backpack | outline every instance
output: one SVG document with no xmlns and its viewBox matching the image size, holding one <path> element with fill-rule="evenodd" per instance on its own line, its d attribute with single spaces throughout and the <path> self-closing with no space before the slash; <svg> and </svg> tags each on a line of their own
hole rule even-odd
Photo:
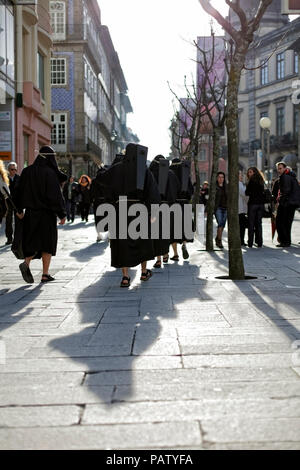
<svg viewBox="0 0 300 470">
<path fill-rule="evenodd" d="M 267 188 L 264 188 L 264 204 L 270 204 L 272 201 L 272 195 L 271 191 Z"/>
<path fill-rule="evenodd" d="M 296 177 L 291 176 L 292 180 L 292 190 L 291 194 L 288 199 L 288 205 L 290 206 L 294 206 L 295 208 L 299 208 L 300 206 L 300 186 Z"/>
</svg>

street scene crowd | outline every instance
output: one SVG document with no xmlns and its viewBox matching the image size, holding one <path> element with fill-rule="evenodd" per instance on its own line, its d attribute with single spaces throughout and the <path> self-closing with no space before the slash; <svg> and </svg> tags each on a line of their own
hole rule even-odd
<svg viewBox="0 0 300 470">
<path fill-rule="evenodd" d="M 111 266 L 122 270 L 121 288 L 126 288 L 130 286 L 129 268 L 141 265 L 141 281 L 148 281 L 152 275 L 152 270 L 147 268 L 147 262 L 155 259 L 154 269 L 159 269 L 170 260 L 179 262 L 178 245 L 181 244 L 183 260 L 190 258 L 186 244 L 194 240 L 185 236 L 184 224 L 186 220 L 182 220 L 182 235 L 179 239 L 175 234 L 174 219 L 169 220 L 169 237 L 163 236 L 161 213 L 159 222 L 160 230 L 159 235 L 155 240 L 150 237 L 109 237 L 109 226 L 102 232 L 98 232 L 99 224 L 104 217 L 98 212 L 103 204 L 111 203 L 119 214 L 123 211 L 120 198 L 126 196 L 130 206 L 138 201 L 149 208 L 151 204 L 177 204 L 181 207 L 191 204 L 196 192 L 190 177 L 190 167 L 187 161 L 174 158 L 170 165 L 163 155 L 156 156 L 148 168 L 146 162 L 148 148 L 135 144 L 128 144 L 124 154 L 117 155 L 112 165 L 100 167 L 96 177 L 92 180 L 88 175 L 81 175 L 77 183 L 74 177 L 61 172 L 57 164 L 54 150 L 48 146 L 42 147 L 33 164 L 26 168 L 18 176 L 16 163 L 10 162 L 6 171 L 4 164 L 0 159 L 0 183 L 1 223 L 5 223 L 6 245 L 10 245 L 17 258 L 25 260 L 19 266 L 24 281 L 28 283 L 34 282 L 30 269 L 30 262 L 34 259 L 42 259 L 43 270 L 41 282 L 44 283 L 56 280 L 49 273 L 52 256 L 56 256 L 57 246 L 57 218 L 60 225 L 74 222 L 77 214 L 83 222 L 88 222 L 91 212 L 94 216 L 97 243 L 106 238 L 110 238 L 111 257 Z M 295 173 L 283 162 L 278 162 L 277 167 L 278 177 L 272 181 L 272 187 L 268 190 L 263 175 L 256 167 L 250 167 L 245 175 L 239 173 L 239 204 L 238 209 L 241 246 L 251 249 L 255 245 L 258 249 L 263 247 L 262 221 L 264 217 L 270 218 L 272 225 L 272 237 L 277 232 L 277 248 L 287 248 L 291 246 L 292 228 L 295 212 L 300 206 L 300 187 Z M 217 228 L 215 243 L 220 250 L 224 248 L 222 238 L 227 219 L 228 195 L 228 186 L 225 173 L 220 170 L 217 175 L 214 211 Z M 205 208 L 209 199 L 209 184 L 206 180 L 200 188 L 200 202 Z M 133 219 L 127 221 L 128 226 Z"/>
</svg>

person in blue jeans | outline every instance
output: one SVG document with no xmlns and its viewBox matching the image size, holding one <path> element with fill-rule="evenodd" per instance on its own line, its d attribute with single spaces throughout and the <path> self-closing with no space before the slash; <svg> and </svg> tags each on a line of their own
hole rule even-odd
<svg viewBox="0 0 300 470">
<path fill-rule="evenodd" d="M 254 233 L 257 244 L 257 247 L 262 247 L 263 243 L 262 220 L 264 212 L 264 179 L 262 175 L 259 170 L 255 167 L 250 167 L 247 172 L 248 181 L 245 193 L 249 197 L 248 204 L 248 247 L 252 249 L 254 238 Z"/>
<path fill-rule="evenodd" d="M 217 229 L 217 235 L 215 241 L 217 247 L 223 249 L 222 238 L 223 231 L 226 224 L 227 218 L 227 185 L 225 179 L 225 173 L 221 171 L 217 173 L 216 195 L 215 202 L 215 211 L 214 211 L 218 226 Z"/>
</svg>

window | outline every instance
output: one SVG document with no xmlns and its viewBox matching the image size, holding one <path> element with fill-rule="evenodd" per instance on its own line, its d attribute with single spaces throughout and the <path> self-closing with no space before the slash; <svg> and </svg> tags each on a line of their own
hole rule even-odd
<svg viewBox="0 0 300 470">
<path fill-rule="evenodd" d="M 37 83 L 39 90 L 40 88 L 42 98 L 44 99 L 45 97 L 45 79 L 44 60 L 44 56 L 39 52 L 38 51 L 37 58 Z"/>
<path fill-rule="evenodd" d="M 66 59 L 62 58 L 52 58 L 51 61 L 51 85 L 66 85 Z"/>
<path fill-rule="evenodd" d="M 299 109 L 294 106 L 293 126 L 294 136 L 297 140 L 299 133 Z"/>
<path fill-rule="evenodd" d="M 284 134 L 284 109 L 282 106 L 281 108 L 277 108 L 276 113 L 276 130 L 277 136 L 283 136 Z"/>
<path fill-rule="evenodd" d="M 207 154 L 206 149 L 201 149 L 199 153 L 198 160 L 199 161 L 207 161 Z"/>
<path fill-rule="evenodd" d="M 56 40 L 62 40 L 66 39 L 66 31 L 65 22 L 66 24 L 65 18 L 66 14 L 65 13 L 65 2 L 57 1 L 50 1 L 50 10 L 51 26 L 53 34 L 53 39 Z"/>
<path fill-rule="evenodd" d="M 295 74 L 299 74 L 299 57 L 297 52 L 294 52 L 294 72 Z"/>
<path fill-rule="evenodd" d="M 265 59 L 264 58 L 261 62 L 261 85 L 266 85 L 268 82 L 269 81 L 268 76 L 268 61 Z"/>
<path fill-rule="evenodd" d="M 51 141 L 52 145 L 66 145 L 67 141 L 67 117 L 66 113 L 56 113 L 51 115 L 51 119 L 53 126 L 51 134 Z"/>
<path fill-rule="evenodd" d="M 285 74 L 285 63 L 284 52 L 281 53 L 276 55 L 276 77 L 277 79 L 281 79 L 284 78 Z"/>
<path fill-rule="evenodd" d="M 200 172 L 199 176 L 200 178 L 200 184 L 201 184 L 205 183 L 203 182 L 207 180 L 207 173 L 205 172 Z"/>
</svg>

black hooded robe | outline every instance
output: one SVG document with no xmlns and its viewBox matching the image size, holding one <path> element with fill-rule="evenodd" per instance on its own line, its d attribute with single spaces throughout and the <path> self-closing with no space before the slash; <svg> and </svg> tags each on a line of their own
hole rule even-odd
<svg viewBox="0 0 300 470">
<path fill-rule="evenodd" d="M 184 210 L 184 205 L 189 204 L 194 191 L 194 189 L 190 178 L 189 177 L 188 188 L 187 192 L 182 192 L 181 189 L 182 182 L 181 165 L 182 162 L 178 159 L 172 160 L 172 164 L 169 169 L 174 172 L 180 183 L 179 190 L 177 194 L 176 201 L 181 205 L 182 211 L 182 238 L 178 239 L 176 238 L 174 232 L 171 238 L 171 243 L 178 243 L 189 242 L 193 242 L 193 239 L 187 239 L 184 234 L 184 216 L 183 218 Z"/>
<path fill-rule="evenodd" d="M 25 215 L 23 221 L 23 228 L 22 243 L 24 256 L 29 257 L 40 258 L 43 252 L 48 253 L 55 256 L 57 248 L 57 216 L 61 219 L 66 218 L 65 202 L 62 193 L 58 168 L 50 159 L 38 155 L 34 163 L 23 170 L 21 174 L 17 190 L 15 201 L 19 214 L 25 208 Z"/>
<path fill-rule="evenodd" d="M 176 198 L 180 188 L 180 184 L 178 179 L 172 170 L 169 169 L 168 174 L 168 178 L 166 190 L 166 194 L 161 196 L 161 202 L 169 205 L 170 206 L 176 202 Z M 153 240 L 155 256 L 161 256 L 165 255 L 169 253 L 170 246 L 171 240 L 162 238 L 162 225 L 163 221 L 162 218 L 163 216 L 161 212 L 159 215 L 159 239 Z M 159 160 L 154 160 L 151 164 L 149 169 L 152 173 L 158 185 L 159 177 Z M 174 238 L 173 237 L 174 224 L 172 215 L 171 214 L 169 227 L 170 229 L 170 237 Z"/>
<path fill-rule="evenodd" d="M 113 165 L 108 169 L 98 175 L 99 182 L 104 188 L 104 192 L 109 191 L 109 195 L 113 194 L 114 206 L 116 209 L 117 224 L 116 225 L 116 239 L 110 239 L 111 257 L 111 266 L 117 268 L 134 267 L 145 261 L 152 260 L 155 256 L 153 244 L 150 235 L 150 218 L 148 223 L 149 235 L 149 239 L 144 239 L 140 238 L 136 240 L 130 238 L 122 239 L 118 238 L 119 227 L 118 223 L 119 217 L 119 197 L 124 196 L 125 192 L 126 164 L 119 162 Z M 157 185 L 150 170 L 146 169 L 145 176 L 144 190 L 141 192 L 135 192 L 127 195 L 128 202 L 127 205 L 128 209 L 133 204 L 138 203 L 142 203 L 146 205 L 149 211 L 149 217 L 151 204 L 157 204 L 161 201 Z M 127 217 L 127 227 L 135 217 Z"/>
</svg>

